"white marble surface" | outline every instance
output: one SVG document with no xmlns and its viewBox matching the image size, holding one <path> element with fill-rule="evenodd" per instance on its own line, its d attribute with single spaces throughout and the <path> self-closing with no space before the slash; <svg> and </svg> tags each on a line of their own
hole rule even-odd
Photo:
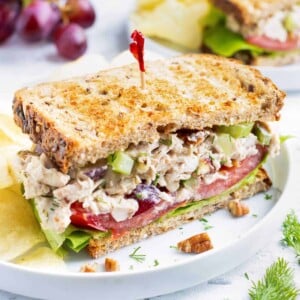
<svg viewBox="0 0 300 300">
<path fill-rule="evenodd" d="M 251 281 L 247 280 L 244 274 L 248 274 L 251 280 L 255 281 L 262 277 L 266 268 L 279 257 L 283 257 L 288 261 L 295 271 L 295 277 L 298 287 L 300 287 L 300 272 L 293 251 L 289 248 L 282 247 L 280 243 L 281 235 L 280 225 L 271 233 L 270 241 L 267 246 L 242 265 L 228 273 L 192 288 L 167 295 L 159 296 L 154 299 L 166 300 L 177 299 L 184 300 L 209 299 L 249 299 L 247 292 L 251 285 Z M 56 56 L 54 46 L 47 43 L 42 43 L 30 45 L 25 44 L 14 37 L 7 43 L 0 47 L 0 88 L 1 92 L 9 93 L 13 90 L 29 82 L 35 81 L 46 76 L 65 61 Z M 89 53 L 99 53 L 110 59 L 128 46 L 127 37 L 127 17 L 133 4 L 131 0 L 124 1 L 120 0 L 94 0 L 98 15 L 96 24 L 88 31 L 89 41 Z M 300 93 L 288 95 L 282 115 L 282 120 L 280 124 L 280 131 L 284 134 L 291 134 L 297 137 L 287 143 L 293 151 L 293 163 L 300 166 L 300 121 L 299 117 L 300 107 Z M 292 206 L 300 215 L 300 184 L 294 187 Z M 24 300 L 28 298 L 0 291 L 0 300 L 6 300 L 11 299 Z M 300 170 L 297 175 L 300 183 Z"/>
</svg>

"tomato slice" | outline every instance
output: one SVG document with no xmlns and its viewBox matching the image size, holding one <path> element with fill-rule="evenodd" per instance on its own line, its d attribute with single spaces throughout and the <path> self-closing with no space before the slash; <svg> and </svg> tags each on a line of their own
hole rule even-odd
<svg viewBox="0 0 300 300">
<path fill-rule="evenodd" d="M 71 207 L 72 212 L 71 219 L 71 223 L 74 225 L 85 228 L 90 228 L 102 231 L 111 230 L 114 236 L 119 235 L 129 230 L 145 226 L 162 216 L 166 213 L 180 206 L 185 205 L 186 201 L 178 203 L 170 203 L 166 201 L 160 201 L 156 203 L 149 204 L 141 203 L 140 208 L 132 218 L 123 221 L 117 222 L 109 213 L 96 215 L 82 207 L 82 203 L 78 202 L 73 203 Z M 256 168 L 263 158 L 267 150 L 265 147 L 257 146 L 258 153 L 241 161 L 239 165 L 228 168 L 223 168 L 222 171 L 227 172 L 229 175 L 227 179 L 219 179 L 210 184 L 200 183 L 197 192 L 197 200 L 206 199 L 219 194 L 231 187 L 242 179 L 253 170 Z"/>
<path fill-rule="evenodd" d="M 81 202 L 76 202 L 72 204 L 71 208 L 72 212 L 71 219 L 71 223 L 80 227 L 86 228 L 90 228 L 98 230 L 103 231 L 111 230 L 114 234 L 119 234 L 125 231 L 136 228 L 145 226 L 161 216 L 171 209 L 173 209 L 178 206 L 182 205 L 182 203 L 171 204 L 165 201 L 160 201 L 159 203 L 154 205 L 148 209 L 138 214 L 136 214 L 130 219 L 118 222 L 114 220 L 110 213 L 96 215 L 86 209 L 83 208 Z"/>
<path fill-rule="evenodd" d="M 292 37 L 288 38 L 285 42 L 282 42 L 278 40 L 272 39 L 266 36 L 249 36 L 246 40 L 250 43 L 254 45 L 258 46 L 264 49 L 274 51 L 283 51 L 296 50 L 294 49 L 300 48 L 300 38 L 298 37 Z"/>
</svg>

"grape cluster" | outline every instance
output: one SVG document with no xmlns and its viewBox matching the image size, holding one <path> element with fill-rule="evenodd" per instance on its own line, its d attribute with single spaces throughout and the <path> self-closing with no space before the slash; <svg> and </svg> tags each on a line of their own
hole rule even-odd
<svg viewBox="0 0 300 300">
<path fill-rule="evenodd" d="M 28 42 L 32 42 L 44 40 L 49 40 L 53 41 L 59 54 L 66 59 L 75 59 L 84 54 L 87 48 L 87 38 L 84 29 L 93 25 L 96 17 L 95 11 L 89 0 L 67 0 L 62 2 L 61 0 L 22 0 L 0 0 L 0 44 L 4 42 L 15 32 L 23 39 Z"/>
</svg>

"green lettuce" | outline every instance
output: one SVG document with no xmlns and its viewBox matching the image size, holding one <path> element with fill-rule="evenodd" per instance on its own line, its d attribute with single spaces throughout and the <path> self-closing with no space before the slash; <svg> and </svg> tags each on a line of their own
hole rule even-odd
<svg viewBox="0 0 300 300">
<path fill-rule="evenodd" d="M 232 31 L 225 27 L 225 23 L 221 23 L 215 26 L 207 28 L 204 35 L 203 43 L 215 53 L 222 56 L 229 57 L 233 56 L 237 52 L 245 50 L 250 51 L 253 56 L 257 56 L 266 52 L 265 50 L 261 48 L 251 44 L 244 40 L 244 39 L 240 34 L 232 32 Z"/>
<path fill-rule="evenodd" d="M 66 254 L 65 248 L 70 249 L 77 253 L 87 246 L 91 238 L 101 238 L 106 237 L 110 235 L 109 231 L 104 232 L 102 231 L 83 229 L 78 228 L 70 224 L 63 233 L 58 233 L 52 230 L 46 229 L 41 228 L 51 248 L 58 254 L 62 256 Z M 41 223 L 41 219 L 35 204 L 35 199 L 31 200 L 31 204 L 33 208 L 34 213 L 39 223 Z"/>
</svg>

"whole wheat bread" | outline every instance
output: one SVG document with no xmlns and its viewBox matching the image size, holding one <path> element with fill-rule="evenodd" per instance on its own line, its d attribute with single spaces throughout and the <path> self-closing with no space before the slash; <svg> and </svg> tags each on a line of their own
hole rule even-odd
<svg viewBox="0 0 300 300">
<path fill-rule="evenodd" d="M 160 61 L 146 63 L 146 89 L 140 89 L 140 76 L 137 64 L 133 64 L 100 72 L 96 74 L 64 81 L 40 84 L 34 87 L 25 88 L 16 92 L 13 107 L 15 121 L 56 165 L 62 172 L 68 172 L 71 167 L 79 167 L 102 158 L 115 151 L 126 149 L 131 143 L 136 144 L 141 141 L 148 142 L 159 138 L 159 131 L 173 131 L 184 128 L 199 129 L 221 124 L 226 125 L 244 122 L 259 121 L 273 121 L 279 119 L 279 111 L 282 107 L 285 94 L 281 91 L 267 78 L 263 77 L 259 71 L 236 61 L 206 54 L 191 54 Z"/>
<path fill-rule="evenodd" d="M 214 5 L 219 8 L 223 11 L 228 15 L 232 15 L 239 24 L 244 26 L 253 27 L 257 25 L 260 20 L 271 16 L 275 13 L 282 10 L 288 9 L 300 2 L 297 0 L 213 0 Z"/>
<path fill-rule="evenodd" d="M 260 169 L 256 176 L 255 181 L 250 184 L 245 185 L 241 188 L 229 194 L 225 194 L 212 203 L 204 205 L 203 207 L 192 210 L 180 215 L 168 218 L 164 218 L 159 221 L 155 221 L 143 227 L 131 230 L 122 235 L 116 239 L 113 236 L 99 239 L 94 239 L 90 240 L 87 250 L 90 255 L 94 258 L 96 258 L 125 246 L 127 246 L 152 236 L 161 234 L 178 227 L 183 224 L 201 218 L 205 215 L 213 212 L 220 208 L 227 207 L 228 201 L 235 199 L 240 199 L 240 200 L 248 198 L 259 192 L 265 191 L 269 189 L 271 185 L 271 182 L 266 172 L 262 169 Z"/>
</svg>

